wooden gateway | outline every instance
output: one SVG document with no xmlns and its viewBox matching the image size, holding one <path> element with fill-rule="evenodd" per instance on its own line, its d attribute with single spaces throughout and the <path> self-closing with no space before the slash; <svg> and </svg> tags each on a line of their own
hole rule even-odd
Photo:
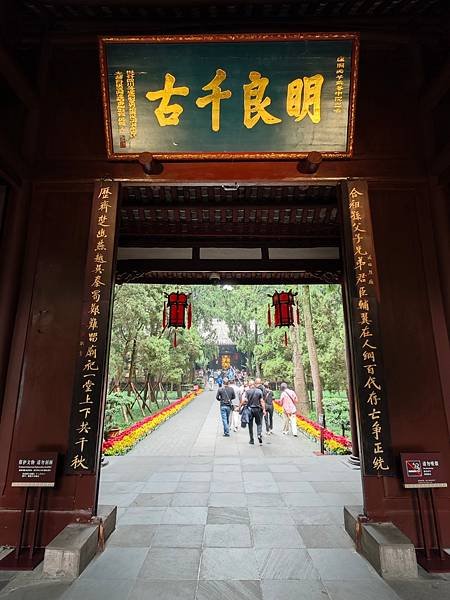
<svg viewBox="0 0 450 600">
<path fill-rule="evenodd" d="M 365 516 L 375 521 L 392 521 L 418 546 L 420 536 L 410 495 L 402 483 L 400 452 L 439 452 L 441 476 L 450 479 L 450 361 L 448 339 L 450 280 L 447 228 L 450 184 L 448 38 L 443 24 L 450 14 L 446 0 L 359 2 L 202 2 L 17 0 L 4 11 L 0 61 L 3 109 L 0 114 L 0 240 L 3 259 L 0 266 L 0 544 L 16 544 L 23 501 L 20 489 L 11 485 L 19 452 L 57 452 L 56 486 L 48 490 L 40 518 L 39 544 L 46 545 L 70 522 L 87 521 L 96 513 L 112 291 L 115 282 L 162 282 L 176 286 L 210 282 L 213 275 L 223 282 L 272 284 L 331 282 L 343 284 L 353 386 L 352 423 L 353 452 L 361 461 Z M 450 495 L 447 487 L 434 490 L 444 547 L 450 547 Z"/>
</svg>

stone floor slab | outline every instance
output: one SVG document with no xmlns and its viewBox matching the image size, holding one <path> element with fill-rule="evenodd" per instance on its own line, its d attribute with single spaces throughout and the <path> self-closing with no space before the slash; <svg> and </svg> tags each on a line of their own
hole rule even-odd
<svg viewBox="0 0 450 600">
<path fill-rule="evenodd" d="M 120 525 L 137 525 L 160 524 L 167 509 L 160 507 L 156 508 L 150 507 L 129 507 L 120 519 Z"/>
<path fill-rule="evenodd" d="M 96 559 L 89 565 L 81 575 L 79 579 L 114 580 L 135 579 L 140 571 L 148 552 L 148 548 L 136 548 L 108 547 L 102 554 L 98 555 Z"/>
<path fill-rule="evenodd" d="M 147 482 L 142 490 L 142 493 L 159 493 L 168 494 L 175 493 L 179 484 L 177 481 L 151 481 Z"/>
<path fill-rule="evenodd" d="M 108 547 L 140 547 L 149 548 L 152 542 L 153 537 L 158 525 L 122 525 L 122 524 L 117 527 L 108 540 Z"/>
<path fill-rule="evenodd" d="M 255 550 L 248 548 L 205 548 L 203 553 L 200 571 L 200 580 L 258 580 L 260 577 L 256 559 Z"/>
<path fill-rule="evenodd" d="M 130 594 L 125 600 L 194 600 L 197 584 L 196 580 L 174 581 L 168 580 L 162 581 L 152 580 L 154 581 L 142 580 L 137 580 Z M 83 599 L 88 600 L 88 598 Z"/>
<path fill-rule="evenodd" d="M 247 495 L 243 493 L 218 493 L 211 493 L 209 497 L 208 505 L 218 507 L 247 507 Z"/>
<path fill-rule="evenodd" d="M 245 481 L 244 484 L 244 489 L 245 493 L 249 494 L 253 493 L 270 494 L 274 493 L 276 494 L 281 492 L 277 484 L 275 483 L 263 481 Z"/>
<path fill-rule="evenodd" d="M 303 507 L 299 510 L 291 509 L 290 513 L 293 520 L 296 524 L 305 525 L 335 525 L 340 523 L 341 521 L 338 515 L 332 511 L 329 507 L 309 507 Z"/>
<path fill-rule="evenodd" d="M 203 547 L 223 547 L 228 548 L 251 547 L 252 543 L 249 526 L 245 524 L 207 524 L 205 528 L 204 540 Z"/>
<path fill-rule="evenodd" d="M 371 580 L 369 581 L 326 581 L 324 584 L 331 600 L 399 600 L 399 596 L 382 580 Z M 428 595 L 415 597 L 412 595 L 406 595 L 407 600 L 443 600 L 446 596 L 437 596 L 434 598 Z"/>
<path fill-rule="evenodd" d="M 152 507 L 167 507 L 171 505 L 174 494 L 162 494 L 154 493 L 141 493 L 136 497 L 131 506 Z"/>
<path fill-rule="evenodd" d="M 209 493 L 174 493 L 172 501 L 171 506 L 178 507 L 178 506 L 197 507 L 204 507 L 208 505 Z"/>
<path fill-rule="evenodd" d="M 184 472 L 181 477 L 181 481 L 207 482 L 211 481 L 212 477 L 212 473 L 210 472 L 197 472 L 193 471 L 195 472 Z"/>
<path fill-rule="evenodd" d="M 187 482 L 181 481 L 176 488 L 176 493 L 208 493 L 210 490 L 210 482 L 203 481 Z"/>
<path fill-rule="evenodd" d="M 150 549 L 139 573 L 139 578 L 149 580 L 197 580 L 201 553 L 199 549 L 187 548 L 160 548 L 155 547 Z"/>
<path fill-rule="evenodd" d="M 62 600 L 85 600 L 89 599 L 102 600 L 122 600 L 128 596 L 135 583 L 135 579 L 81 579 L 74 582 L 64 595 Z"/>
<path fill-rule="evenodd" d="M 243 507 L 209 507 L 207 521 L 208 524 L 250 524 L 250 519 L 248 509 Z"/>
<path fill-rule="evenodd" d="M 159 525 L 156 530 L 152 542 L 152 547 L 180 547 L 201 548 L 204 535 L 204 525 Z"/>
<path fill-rule="evenodd" d="M 267 525 L 261 524 L 263 525 L 253 525 L 252 529 L 254 544 L 256 548 L 305 548 L 305 544 L 296 526 L 292 525 Z"/>
<path fill-rule="evenodd" d="M 334 525 L 299 525 L 298 530 L 307 547 L 310 548 L 353 548 L 354 546 L 353 541 L 342 526 Z"/>
<path fill-rule="evenodd" d="M 269 548 L 271 549 L 257 549 L 256 554 L 261 577 L 263 579 L 290 580 L 288 579 L 298 580 L 311 579 L 315 580 L 319 579 L 319 575 L 313 564 L 311 559 L 307 551 L 303 549 Z"/>
<path fill-rule="evenodd" d="M 149 480 L 150 483 L 157 482 L 179 482 L 181 478 L 184 474 L 183 472 L 170 471 L 166 472 L 156 472 L 152 474 Z"/>
<path fill-rule="evenodd" d="M 210 489 L 211 493 L 244 493 L 244 485 L 242 481 L 238 481 L 212 480 Z"/>
<path fill-rule="evenodd" d="M 319 494 L 315 493 L 291 492 L 285 492 L 283 495 L 284 503 L 289 507 L 313 507 L 324 506 L 325 504 Z"/>
<path fill-rule="evenodd" d="M 275 524 L 288 525 L 293 525 L 294 521 L 288 509 L 286 508 L 271 508 L 249 507 L 250 522 L 254 525 L 259 524 L 267 524 L 271 525 Z"/>
<path fill-rule="evenodd" d="M 338 549 L 309 549 L 308 551 L 317 570 L 318 570 L 323 581 L 336 580 L 350 581 L 357 580 L 371 580 L 374 578 L 378 580 L 379 576 L 376 572 L 366 560 L 354 550 L 340 548 Z"/>
<path fill-rule="evenodd" d="M 169 524 L 188 525 L 193 524 L 202 525 L 206 524 L 208 511 L 207 507 L 168 507 L 165 512 L 161 522 L 164 524 Z"/>
<path fill-rule="evenodd" d="M 263 600 L 330 600 L 322 582 L 315 580 L 290 580 L 286 581 L 274 580 L 266 580 L 262 581 L 261 586 L 262 588 Z M 359 600 L 365 600 L 363 597 Z"/>
<path fill-rule="evenodd" d="M 196 600 L 262 600 L 261 586 L 259 581 L 200 581 L 197 590 Z"/>
<path fill-rule="evenodd" d="M 248 506 L 253 507 L 274 507 L 285 508 L 285 506 L 282 494 L 254 493 L 246 494 L 247 498 L 247 502 Z"/>
</svg>

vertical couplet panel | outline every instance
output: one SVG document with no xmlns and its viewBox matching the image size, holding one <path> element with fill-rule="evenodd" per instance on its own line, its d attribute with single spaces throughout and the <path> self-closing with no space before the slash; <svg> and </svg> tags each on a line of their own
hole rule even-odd
<svg viewBox="0 0 450 600">
<path fill-rule="evenodd" d="M 113 285 L 117 221 L 118 183 L 111 181 L 98 181 L 95 185 L 93 197 L 83 298 L 79 350 L 74 385 L 69 434 L 69 443 L 65 463 L 65 474 L 82 475 L 97 473 L 101 453 L 103 412 L 107 383 L 106 373 L 108 357 L 112 291 Z"/>
<path fill-rule="evenodd" d="M 349 180 L 342 184 L 342 204 L 344 235 L 344 256 L 347 279 L 346 284 L 347 306 L 349 317 L 350 343 L 353 360 L 353 371 L 355 395 L 358 408 L 362 467 L 364 475 L 382 477 L 395 475 L 395 467 L 392 454 L 388 411 L 387 392 L 384 380 L 381 342 L 378 317 L 379 291 L 371 221 L 367 182 L 360 180 Z"/>
</svg>

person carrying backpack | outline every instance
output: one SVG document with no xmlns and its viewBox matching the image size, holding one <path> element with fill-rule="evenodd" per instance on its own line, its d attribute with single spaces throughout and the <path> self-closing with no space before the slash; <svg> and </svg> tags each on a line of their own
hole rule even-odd
<svg viewBox="0 0 450 600">
<path fill-rule="evenodd" d="M 257 435 L 259 443 L 262 444 L 262 420 L 266 413 L 264 400 L 262 392 L 259 388 L 255 387 L 255 383 L 252 379 L 249 383 L 249 389 L 245 392 L 246 403 L 249 410 L 249 420 L 248 427 L 250 440 L 249 441 L 250 444 L 254 444 L 253 429 L 253 423 L 255 420 L 257 427 Z"/>
<path fill-rule="evenodd" d="M 230 436 L 230 426 L 229 428 L 230 415 L 232 408 L 232 402 L 235 398 L 235 392 L 233 388 L 229 384 L 228 378 L 225 377 L 223 380 L 223 386 L 219 388 L 216 395 L 216 399 L 220 402 L 220 411 L 223 425 L 224 433 L 225 438 Z"/>
</svg>

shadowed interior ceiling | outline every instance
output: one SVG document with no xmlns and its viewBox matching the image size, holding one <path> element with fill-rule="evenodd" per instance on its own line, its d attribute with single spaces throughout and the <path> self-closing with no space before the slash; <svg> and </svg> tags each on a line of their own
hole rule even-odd
<svg viewBox="0 0 450 600">
<path fill-rule="evenodd" d="M 19 5 L 24 18 L 39 18 L 55 24 L 85 21 L 115 21 L 125 23 L 131 21 L 153 20 L 169 23 L 175 28 L 198 24 L 216 26 L 245 22 L 251 24 L 255 19 L 260 23 L 266 21 L 270 23 L 273 19 L 290 24 L 292 20 L 309 18 L 314 19 L 329 18 L 350 20 L 357 18 L 367 19 L 394 17 L 398 19 L 405 19 L 417 17 L 438 17 L 448 13 L 449 5 L 448 0 L 289 0 L 278 1 L 256 0 L 248 2 L 240 0 L 216 0 L 211 2 L 206 0 L 19 0 Z"/>
<path fill-rule="evenodd" d="M 340 255 L 340 223 L 336 185 L 241 185 L 228 183 L 221 185 L 206 185 L 146 186 L 138 184 L 125 184 L 122 189 L 117 282 L 174 282 L 189 281 L 193 283 L 230 282 L 251 283 L 302 282 L 307 283 L 340 282 L 342 273 Z"/>
</svg>

